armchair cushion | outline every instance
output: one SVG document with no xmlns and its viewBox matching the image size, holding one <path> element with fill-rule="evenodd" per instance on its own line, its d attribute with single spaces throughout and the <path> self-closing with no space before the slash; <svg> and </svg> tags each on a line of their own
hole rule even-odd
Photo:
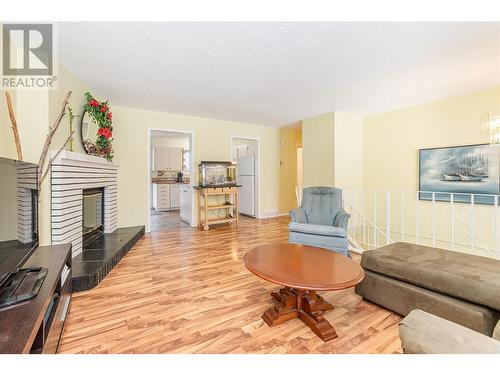
<svg viewBox="0 0 500 375">
<path fill-rule="evenodd" d="M 303 210 L 307 219 L 307 223 L 323 225 L 332 225 L 336 214 L 342 209 L 342 192 L 340 189 L 332 187 L 324 187 L 321 186 L 317 187 L 308 187 L 303 190 L 303 197 L 301 207 Z"/>
<path fill-rule="evenodd" d="M 303 223 L 291 222 L 289 224 L 289 231 L 294 232 L 305 233 L 309 234 L 325 236 L 347 238 L 347 231 L 343 228 L 326 225 L 307 224 Z"/>
</svg>

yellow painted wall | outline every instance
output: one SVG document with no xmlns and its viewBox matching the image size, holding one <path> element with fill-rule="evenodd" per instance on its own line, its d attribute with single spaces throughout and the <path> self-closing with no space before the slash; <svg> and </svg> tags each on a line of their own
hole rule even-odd
<svg viewBox="0 0 500 375">
<path fill-rule="evenodd" d="M 17 211 L 17 171 L 15 162 L 9 162 L 5 161 L 0 163 L 0 175 L 2 178 L 2 183 L 0 183 L 0 241 L 7 241 L 16 240 L 18 236 L 17 231 L 17 221 L 11 217 L 7 217 L 6 215 Z"/>
<path fill-rule="evenodd" d="M 48 131 L 49 125 L 52 125 L 60 110 L 63 97 L 68 90 L 72 90 L 72 95 L 70 99 L 70 104 L 74 110 L 75 114 L 81 114 L 85 100 L 83 94 L 90 89 L 77 79 L 63 66 L 58 65 L 58 88 L 51 90 L 19 90 L 11 93 L 14 103 L 21 144 L 25 161 L 29 162 L 38 163 Z M 50 244 L 50 199 L 48 179 L 43 183 L 40 195 L 39 220 L 40 241 L 42 245 Z M 6 137 L 0 143 L 0 156 L 12 158 L 16 158 L 16 152 L 13 139 L 9 134 L 10 130 L 4 120 L 6 113 L 4 92 L 0 101 L 0 127 L 2 136 L 7 129 Z M 69 124 L 67 116 L 62 121 L 60 126 L 53 139 L 50 149 L 57 150 L 62 146 L 69 135 Z M 83 152 L 78 133 L 75 137 L 75 152 Z M 79 131 L 79 118 L 75 118 L 75 128 Z"/>
<path fill-rule="evenodd" d="M 416 200 L 415 193 L 418 189 L 418 150 L 424 148 L 487 143 L 490 139 L 481 133 L 481 114 L 500 111 L 500 86 L 490 89 L 400 110 L 368 116 L 364 120 L 364 144 L 363 153 L 364 173 L 363 177 L 365 189 L 378 189 L 379 208 L 376 221 L 380 227 L 385 228 L 386 190 L 391 190 L 391 227 L 397 240 L 401 227 L 401 191 L 405 189 L 405 231 L 411 235 L 416 234 Z M 494 213 L 491 206 L 477 205 L 472 211 L 468 204 L 455 204 L 455 240 L 459 249 L 467 252 L 471 243 L 470 229 L 465 223 L 470 221 L 470 215 L 474 215 L 476 222 L 475 247 L 491 247 L 494 230 L 493 223 Z M 437 202 L 435 206 L 437 229 L 436 234 L 438 246 L 445 246 L 451 236 L 450 204 Z M 431 244 L 432 230 L 432 203 L 420 201 L 420 234 L 423 238 L 422 243 Z M 372 211 L 373 193 L 369 193 L 366 202 L 368 215 Z"/>
<path fill-rule="evenodd" d="M 363 120 L 361 116 L 342 112 L 333 112 L 302 121 L 303 171 L 303 186 L 318 185 L 361 188 L 363 184 Z"/>
<path fill-rule="evenodd" d="M 334 158 L 334 115 L 333 112 L 307 119 L 302 121 L 303 168 L 303 186 L 323 185 L 328 186 L 334 185 L 334 167 L 335 163 Z"/>
<path fill-rule="evenodd" d="M 298 137 L 299 132 L 294 128 L 280 128 L 280 151 L 279 192 L 279 208 L 280 214 L 286 214 L 293 208 L 297 207 L 297 202 L 295 192 L 295 188 L 297 184 L 297 146 L 300 145 Z"/>
<path fill-rule="evenodd" d="M 147 152 L 148 144 L 148 128 L 187 131 L 193 132 L 194 156 L 194 163 L 196 167 L 201 160 L 231 160 L 231 137 L 236 136 L 254 138 L 259 138 L 261 142 L 261 163 L 260 194 L 261 198 L 260 211 L 260 216 L 267 216 L 278 213 L 279 207 L 279 129 L 269 127 L 180 115 L 142 110 L 115 106 L 111 103 L 114 112 L 115 136 L 115 162 L 120 165 L 118 176 L 119 187 L 118 191 L 119 223 L 120 227 L 145 224 L 149 215 L 148 192 Z"/>
<path fill-rule="evenodd" d="M 418 150 L 424 148 L 484 143 L 489 143 L 489 138 L 481 133 L 481 115 L 488 112 L 500 111 L 500 86 L 491 89 L 396 111 L 369 116 L 364 119 L 364 187 L 369 188 L 396 189 L 418 189 Z"/>
<path fill-rule="evenodd" d="M 11 125 L 10 118 L 8 114 L 7 106 L 5 97 L 5 93 L 6 92 L 2 91 L 0 97 L 0 156 L 15 158 L 16 154 L 16 149 L 14 141 L 13 133 L 11 129 Z M 11 97 L 14 110 L 16 109 L 16 91 L 10 90 L 9 92 Z"/>
<path fill-rule="evenodd" d="M 335 166 L 334 169 L 335 179 L 334 177 L 335 186 L 339 187 L 360 188 L 363 186 L 363 119 L 361 116 L 343 112 L 334 112 L 335 120 L 334 153 Z"/>
</svg>

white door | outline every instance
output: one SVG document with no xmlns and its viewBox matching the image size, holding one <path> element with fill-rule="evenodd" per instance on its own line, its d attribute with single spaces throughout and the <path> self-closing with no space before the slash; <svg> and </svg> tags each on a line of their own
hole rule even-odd
<svg viewBox="0 0 500 375">
<path fill-rule="evenodd" d="M 239 185 L 243 185 L 239 188 L 238 197 L 238 211 L 243 214 L 254 217 L 255 215 L 255 187 L 254 176 L 241 176 L 240 174 L 237 181 Z"/>
</svg>

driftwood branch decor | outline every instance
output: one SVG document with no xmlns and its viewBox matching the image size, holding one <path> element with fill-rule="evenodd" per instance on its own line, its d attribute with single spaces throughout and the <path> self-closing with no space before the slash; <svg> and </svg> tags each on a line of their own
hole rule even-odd
<svg viewBox="0 0 500 375">
<path fill-rule="evenodd" d="M 38 179 L 39 191 L 43 182 L 54 159 L 50 159 L 48 164 L 45 168 L 45 164 L 47 156 L 53 137 L 66 113 L 66 109 L 68 105 L 69 98 L 71 94 L 71 91 L 68 91 L 65 97 L 64 97 L 60 112 L 53 125 L 49 127 L 49 131 L 47 135 L 39 162 L 38 169 Z M 60 155 L 59 154 L 63 148 L 64 149 L 71 138 L 74 134 L 70 134 L 70 137 L 66 141 L 63 146 L 56 155 Z"/>
<path fill-rule="evenodd" d="M 5 91 L 5 95 L 7 103 L 8 111 L 12 126 L 11 126 L 14 136 L 14 138 L 16 146 L 17 156 L 18 160 L 23 160 L 22 148 L 21 147 L 17 124 L 11 98 L 9 93 Z"/>
</svg>

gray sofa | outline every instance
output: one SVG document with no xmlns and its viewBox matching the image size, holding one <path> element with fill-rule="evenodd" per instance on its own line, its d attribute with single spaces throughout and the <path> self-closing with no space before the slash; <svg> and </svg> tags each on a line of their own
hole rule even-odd
<svg viewBox="0 0 500 375">
<path fill-rule="evenodd" d="M 423 246 L 399 242 L 375 250 L 365 251 L 362 256 L 361 265 L 365 271 L 365 278 L 355 289 L 357 294 L 368 300 L 405 316 L 415 309 L 420 309 L 491 337 L 500 317 L 500 261 L 488 258 Z"/>
<path fill-rule="evenodd" d="M 487 336 L 447 320 L 417 309 L 410 312 L 400 323 L 400 333 L 401 345 L 405 354 L 500 354 L 500 322 L 497 324 L 492 337 Z"/>
<path fill-rule="evenodd" d="M 308 187 L 303 189 L 303 196 L 301 206 L 289 212 L 292 220 L 289 224 L 289 243 L 304 244 L 324 248 L 349 256 L 347 234 L 347 227 L 350 216 L 342 207 L 342 190 L 332 187 Z"/>
</svg>

